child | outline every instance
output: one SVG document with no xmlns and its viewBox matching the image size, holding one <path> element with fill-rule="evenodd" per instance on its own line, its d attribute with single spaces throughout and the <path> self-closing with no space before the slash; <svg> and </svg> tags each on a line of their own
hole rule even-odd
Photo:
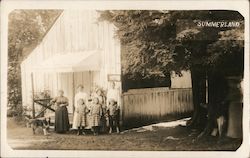
<svg viewBox="0 0 250 158">
<path fill-rule="evenodd" d="M 77 102 L 76 111 L 76 125 L 78 128 L 78 130 L 77 135 L 86 134 L 82 131 L 86 125 L 86 115 L 88 112 L 88 108 L 87 110 L 86 104 L 85 104 L 83 99 L 79 99 Z"/>
<path fill-rule="evenodd" d="M 94 135 L 98 135 L 99 133 L 100 120 L 102 115 L 102 108 L 97 97 L 96 97 L 94 98 L 93 99 L 93 105 L 92 105 L 90 110 L 91 120 L 92 118 L 91 122 L 91 126 L 94 133 Z"/>
<path fill-rule="evenodd" d="M 109 117 L 109 133 L 112 133 L 113 132 L 113 128 L 116 128 L 117 133 L 121 132 L 120 131 L 119 126 L 119 107 L 117 106 L 117 102 L 113 99 L 112 98 L 109 102 L 109 105 L 107 109 Z"/>
<path fill-rule="evenodd" d="M 100 121 L 100 132 L 105 133 L 107 130 L 107 120 L 108 120 L 105 115 L 106 113 L 106 107 L 105 98 L 101 89 L 99 87 L 96 91 L 95 97 L 97 97 L 100 105 L 102 106 L 102 115 Z"/>
</svg>

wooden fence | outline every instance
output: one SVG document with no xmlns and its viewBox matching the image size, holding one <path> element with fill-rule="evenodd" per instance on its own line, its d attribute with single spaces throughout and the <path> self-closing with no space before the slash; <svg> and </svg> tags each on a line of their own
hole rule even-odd
<svg viewBox="0 0 250 158">
<path fill-rule="evenodd" d="M 147 89 L 142 89 L 130 90 L 122 95 L 123 100 L 123 104 L 122 113 L 123 126 L 128 127 L 134 126 L 138 126 L 155 122 L 157 122 L 182 116 L 186 114 L 190 114 L 193 111 L 192 92 L 191 88 L 167 89 L 169 88 L 145 88 Z"/>
</svg>

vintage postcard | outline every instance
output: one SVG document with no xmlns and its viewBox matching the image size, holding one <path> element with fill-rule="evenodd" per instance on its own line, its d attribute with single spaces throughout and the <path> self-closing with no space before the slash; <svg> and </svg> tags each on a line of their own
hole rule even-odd
<svg viewBox="0 0 250 158">
<path fill-rule="evenodd" d="M 236 2 L 227 0 L 223 1 L 102 1 L 16 1 L 1 1 L 1 157 L 140 157 L 249 157 L 250 139 L 249 126 L 250 122 L 249 95 L 249 2 L 244 0 Z"/>
</svg>

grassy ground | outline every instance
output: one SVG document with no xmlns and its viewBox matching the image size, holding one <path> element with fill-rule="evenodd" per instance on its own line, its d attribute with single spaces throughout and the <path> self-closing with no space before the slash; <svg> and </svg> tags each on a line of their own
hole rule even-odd
<svg viewBox="0 0 250 158">
<path fill-rule="evenodd" d="M 65 149 L 70 150 L 140 150 L 171 151 L 180 150 L 184 151 L 195 150 L 235 150 L 241 145 L 241 140 L 233 139 L 225 139 L 222 141 L 218 142 L 216 138 L 210 138 L 210 139 L 197 142 L 193 142 L 193 139 L 197 137 L 198 133 L 190 130 L 184 127 L 179 126 L 171 128 L 156 128 L 152 131 L 144 131 L 140 132 L 132 131 L 126 132 L 119 134 L 104 135 L 94 136 L 91 134 L 84 136 L 77 136 L 73 133 L 63 134 L 58 134 L 51 132 L 51 135 L 47 136 L 43 136 L 41 132 L 35 135 L 32 134 L 31 128 L 27 128 L 23 125 L 17 125 L 14 120 L 9 118 L 8 121 L 8 143 L 12 148 L 16 149 L 53 150 Z"/>
</svg>

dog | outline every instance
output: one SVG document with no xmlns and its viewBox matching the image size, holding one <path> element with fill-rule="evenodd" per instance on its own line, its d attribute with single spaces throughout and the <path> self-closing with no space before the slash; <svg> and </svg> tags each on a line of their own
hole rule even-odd
<svg viewBox="0 0 250 158">
<path fill-rule="evenodd" d="M 222 135 L 224 128 L 226 120 L 224 116 L 222 115 L 220 116 L 216 119 L 218 128 L 219 136 L 220 137 L 222 137 Z"/>
<path fill-rule="evenodd" d="M 211 119 L 215 119 L 215 122 L 214 120 L 216 127 L 213 129 L 212 134 L 214 136 L 216 136 L 218 132 L 218 135 L 220 137 L 222 137 L 224 131 L 226 120 L 225 116 L 223 115 L 223 111 L 222 111 L 219 109 L 218 108 L 216 112 L 211 111 L 211 108 L 209 108 L 209 104 L 207 103 L 201 103 L 200 106 L 206 109 L 208 109 L 208 113 L 207 116 L 209 120 L 209 118 Z M 217 106 L 221 106 L 226 103 L 223 102 L 219 105 Z M 214 116 L 215 117 L 211 117 L 211 113 L 215 113 Z"/>
<path fill-rule="evenodd" d="M 44 118 L 37 118 L 33 119 L 25 117 L 27 118 L 27 122 L 26 125 L 27 127 L 31 127 L 34 135 L 35 133 L 36 135 L 36 129 L 40 128 L 39 127 L 43 129 L 43 133 L 45 136 L 49 134 L 48 130 L 49 130 L 50 123 L 50 119 L 49 117 L 47 121 L 47 118 L 43 117 Z"/>
</svg>

